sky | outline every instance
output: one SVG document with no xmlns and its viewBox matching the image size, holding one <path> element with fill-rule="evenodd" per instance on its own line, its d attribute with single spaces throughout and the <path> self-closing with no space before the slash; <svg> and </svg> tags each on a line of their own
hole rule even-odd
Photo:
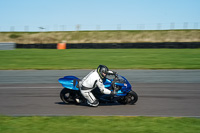
<svg viewBox="0 0 200 133">
<path fill-rule="evenodd" d="M 64 30 L 62 31 L 85 30 L 147 30 L 178 29 L 200 29 L 200 0 L 0 0 L 0 31 L 38 31 L 42 30 L 47 31 L 57 31 Z"/>
</svg>

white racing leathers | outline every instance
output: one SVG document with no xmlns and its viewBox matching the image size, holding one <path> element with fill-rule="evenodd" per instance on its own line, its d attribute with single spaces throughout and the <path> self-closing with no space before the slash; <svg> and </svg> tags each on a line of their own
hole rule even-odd
<svg viewBox="0 0 200 133">
<path fill-rule="evenodd" d="M 98 73 L 97 74 L 97 70 L 94 70 L 92 71 L 86 76 L 81 80 L 80 85 L 81 90 L 80 88 L 80 90 L 83 96 L 87 99 L 87 103 L 91 106 L 98 106 L 99 102 L 98 101 L 94 96 L 91 91 L 95 88 L 98 87 L 103 94 L 111 94 L 111 91 L 108 89 L 104 87 L 103 82 Z"/>
</svg>

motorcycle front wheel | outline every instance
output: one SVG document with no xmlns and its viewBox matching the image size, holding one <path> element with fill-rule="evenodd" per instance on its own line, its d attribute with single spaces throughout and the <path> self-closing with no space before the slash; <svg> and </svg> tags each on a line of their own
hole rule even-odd
<svg viewBox="0 0 200 133">
<path fill-rule="evenodd" d="M 119 103 L 124 104 L 130 104 L 131 105 L 136 103 L 138 99 L 138 97 L 137 93 L 133 92 L 135 91 L 130 91 L 127 95 L 118 101 Z"/>
</svg>

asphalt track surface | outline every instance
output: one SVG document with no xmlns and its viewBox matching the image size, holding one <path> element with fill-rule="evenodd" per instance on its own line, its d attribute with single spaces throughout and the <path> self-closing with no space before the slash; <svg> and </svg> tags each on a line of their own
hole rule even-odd
<svg viewBox="0 0 200 133">
<path fill-rule="evenodd" d="M 80 78 L 84 77 L 90 70 L 16 70 L 10 70 L 6 71 L 0 70 L 0 115 L 23 116 L 31 116 L 35 115 L 40 116 L 59 116 L 78 115 L 101 116 L 103 115 L 108 116 L 112 115 L 139 116 L 160 116 L 195 117 L 200 117 L 200 70 L 115 70 L 121 75 L 125 76 L 130 82 L 134 88 L 133 89 L 139 96 L 138 102 L 134 105 L 121 105 L 116 103 L 112 104 L 101 104 L 96 108 L 83 105 L 64 104 L 59 97 L 60 90 L 63 88 L 58 82 L 58 78 L 68 75 L 74 75 Z"/>
</svg>

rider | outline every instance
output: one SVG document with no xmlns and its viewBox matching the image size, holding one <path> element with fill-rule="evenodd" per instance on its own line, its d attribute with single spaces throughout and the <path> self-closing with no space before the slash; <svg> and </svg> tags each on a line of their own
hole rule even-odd
<svg viewBox="0 0 200 133">
<path fill-rule="evenodd" d="M 108 89 L 104 87 L 103 81 L 105 78 L 107 74 L 113 74 L 116 72 L 110 71 L 109 71 L 108 67 L 107 67 L 104 65 L 99 65 L 97 69 L 92 71 L 86 76 L 81 80 L 80 85 L 80 90 L 82 95 L 87 99 L 87 103 L 91 106 L 95 107 L 98 106 L 99 102 L 94 96 L 91 91 L 97 87 L 100 89 L 101 93 L 108 94 L 112 94 L 113 96 L 116 92 L 115 91 L 111 91 Z"/>
</svg>

